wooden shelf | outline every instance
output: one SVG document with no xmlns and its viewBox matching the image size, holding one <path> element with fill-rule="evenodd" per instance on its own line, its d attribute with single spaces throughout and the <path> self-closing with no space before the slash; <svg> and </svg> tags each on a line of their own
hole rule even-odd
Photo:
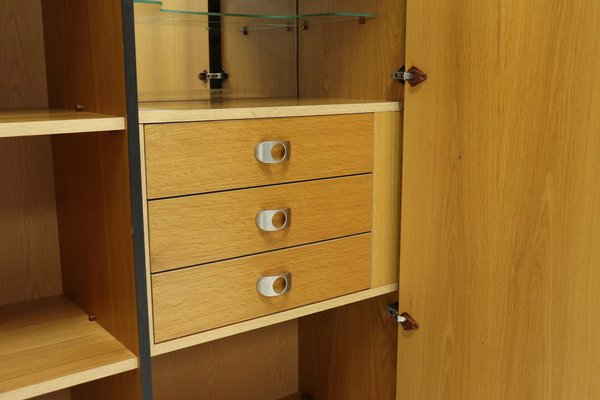
<svg viewBox="0 0 600 400">
<path fill-rule="evenodd" d="M 402 104 L 398 102 L 380 101 L 369 101 L 334 99 L 266 98 L 262 99 L 242 99 L 199 101 L 157 102 L 140 103 L 139 108 L 140 124 L 156 123 L 189 122 L 219 120 L 246 119 L 327 115 L 338 114 L 349 114 L 379 112 L 393 112 L 402 110 Z"/>
<path fill-rule="evenodd" d="M 64 110 L 34 109 L 14 110 L 0 111 L 0 138 L 11 137 L 76 133 L 92 132 L 113 131 L 123 130 L 125 126 L 124 118 L 86 112 L 81 112 Z"/>
<path fill-rule="evenodd" d="M 157 344 L 151 345 L 151 356 L 156 356 L 178 350 L 242 333 L 287 321 L 339 307 L 397 291 L 398 287 L 397 282 L 376 288 L 369 289 L 343 296 L 295 308 L 269 315 L 214 329 Z"/>
<path fill-rule="evenodd" d="M 135 369 L 138 365 L 136 357 L 97 323 L 89 321 L 87 315 L 71 302 L 61 296 L 57 296 L 0 307 L 0 400 L 29 398 Z"/>
</svg>

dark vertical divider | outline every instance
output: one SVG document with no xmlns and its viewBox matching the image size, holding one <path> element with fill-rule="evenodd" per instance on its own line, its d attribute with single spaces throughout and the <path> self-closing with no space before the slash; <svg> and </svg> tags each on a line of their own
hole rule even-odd
<svg viewBox="0 0 600 400">
<path fill-rule="evenodd" d="M 125 73 L 126 92 L 127 126 L 129 134 L 129 151 L 130 173 L 132 219 L 134 246 L 134 254 L 139 340 L 139 358 L 142 388 L 142 400 L 149 400 L 153 399 L 152 388 L 152 379 L 150 349 L 146 275 L 145 270 L 145 247 L 144 238 L 140 148 L 139 141 L 139 126 L 136 63 L 134 17 L 133 0 L 122 0 Z"/>
</svg>

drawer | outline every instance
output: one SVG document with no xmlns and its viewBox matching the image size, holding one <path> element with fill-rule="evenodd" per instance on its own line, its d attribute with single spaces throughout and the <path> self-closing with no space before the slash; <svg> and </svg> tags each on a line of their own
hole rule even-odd
<svg viewBox="0 0 600 400">
<path fill-rule="evenodd" d="M 280 185 L 150 201 L 148 207 L 151 273 L 216 261 L 355 234 L 369 232 L 372 224 L 372 174 Z M 263 229 L 259 228 L 257 216 L 262 210 Z"/>
<path fill-rule="evenodd" d="M 285 310 L 370 288 L 371 281 L 371 234 L 364 234 L 356 236 L 253 256 L 153 275 L 152 284 L 155 339 L 157 343 Z M 261 277 L 285 274 L 290 274 L 288 291 L 276 297 L 266 297 L 257 291 L 257 282 Z M 285 287 L 282 283 L 277 289 L 281 291 Z"/>
<path fill-rule="evenodd" d="M 147 197 L 152 199 L 232 189 L 371 172 L 373 161 L 373 114 L 356 114 L 349 115 L 287 118 L 150 125 L 145 125 L 145 146 Z M 268 163 L 257 161 L 255 150 L 258 143 L 286 140 L 288 149 L 282 162 Z M 268 143 L 263 146 L 261 154 L 274 155 L 273 161 L 279 161 L 284 154 L 282 145 L 274 145 L 270 154 Z"/>
</svg>

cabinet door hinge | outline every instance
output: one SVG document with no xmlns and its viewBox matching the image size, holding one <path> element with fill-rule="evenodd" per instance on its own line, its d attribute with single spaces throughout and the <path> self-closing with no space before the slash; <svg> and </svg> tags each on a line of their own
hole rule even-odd
<svg viewBox="0 0 600 400">
<path fill-rule="evenodd" d="M 399 81 L 403 86 L 405 82 L 409 83 L 411 87 L 419 84 L 427 79 L 427 74 L 422 71 L 413 65 L 407 72 L 404 65 L 399 70 L 391 74 L 392 78 Z"/>
<path fill-rule="evenodd" d="M 393 317 L 396 322 L 402 326 L 404 330 L 415 330 L 419 328 L 419 324 L 411 315 L 406 312 L 400 313 L 399 310 L 399 302 L 394 303 L 389 305 L 386 308 L 387 313 Z"/>
</svg>

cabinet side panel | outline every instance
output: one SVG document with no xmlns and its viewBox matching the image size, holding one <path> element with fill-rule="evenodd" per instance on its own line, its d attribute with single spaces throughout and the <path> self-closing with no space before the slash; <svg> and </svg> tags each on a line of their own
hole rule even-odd
<svg viewBox="0 0 600 400">
<path fill-rule="evenodd" d="M 53 148 L 64 293 L 86 312 L 95 315 L 97 322 L 133 352 L 139 354 L 135 287 L 127 130 L 113 133 L 107 132 L 79 135 L 66 135 L 53 138 Z M 72 109 L 78 104 L 88 111 L 121 116 L 126 116 L 125 70 L 122 16 L 122 1 L 116 0 L 42 0 L 45 39 L 49 102 L 52 107 Z M 74 399 L 111 398 L 137 399 L 141 397 L 139 372 L 135 371 L 102 380 L 103 384 L 91 383 L 72 393 Z"/>
<path fill-rule="evenodd" d="M 153 358 L 154 399 L 159 400 L 210 400 L 214 399 L 225 400 L 257 400 L 282 398 L 298 391 L 298 324 L 296 319 L 288 322 L 260 329 L 159 356 Z"/>
<path fill-rule="evenodd" d="M 397 292 L 305 317 L 299 320 L 299 370 L 300 391 L 320 400 L 395 400 L 396 372 L 397 324 L 384 312 L 387 305 L 397 300 Z"/>
<path fill-rule="evenodd" d="M 316 23 L 307 29 L 299 31 L 298 46 L 299 97 L 308 98 L 371 99 L 397 101 L 402 99 L 403 86 L 390 78 L 390 74 L 404 64 L 405 20 L 406 0 L 325 0 L 321 1 L 299 0 L 299 10 L 301 14 L 317 13 L 326 11 L 345 12 L 365 12 L 377 14 L 374 19 L 368 19 L 365 24 L 359 24 L 357 20 L 325 24 Z"/>
</svg>

